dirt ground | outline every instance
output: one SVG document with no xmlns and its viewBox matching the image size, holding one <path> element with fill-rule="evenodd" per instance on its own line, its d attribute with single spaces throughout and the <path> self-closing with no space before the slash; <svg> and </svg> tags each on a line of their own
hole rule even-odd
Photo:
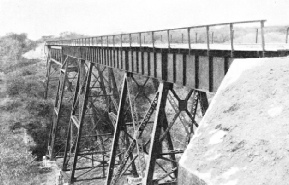
<svg viewBox="0 0 289 185">
<path fill-rule="evenodd" d="M 288 122 L 289 118 L 289 58 L 273 58 L 271 59 L 247 59 L 235 60 L 216 95 L 202 122 L 200 127 L 182 158 L 179 165 L 190 175 L 199 180 L 199 182 L 194 184 L 231 185 L 281 185 L 289 184 L 289 126 Z M 181 178 L 189 178 L 184 176 Z"/>
</svg>

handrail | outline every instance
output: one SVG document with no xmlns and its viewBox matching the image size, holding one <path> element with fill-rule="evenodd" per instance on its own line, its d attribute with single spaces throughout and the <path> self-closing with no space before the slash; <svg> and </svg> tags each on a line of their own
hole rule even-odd
<svg viewBox="0 0 289 185">
<path fill-rule="evenodd" d="M 68 41 L 82 39 L 87 39 L 96 38 L 105 37 L 126 35 L 133 34 L 145 33 L 154 32 L 164 32 L 169 30 L 171 31 L 175 30 L 188 29 L 188 28 L 192 29 L 199 28 L 203 28 L 209 26 L 209 27 L 220 26 L 228 25 L 233 24 L 238 24 L 253 23 L 260 22 L 264 22 L 267 20 L 253 20 L 251 21 L 243 21 L 235 22 L 221 23 L 213 24 L 201 25 L 195 26 L 183 27 L 167 29 L 152 30 L 148 31 L 143 31 L 127 33 L 116 34 L 102 35 L 90 37 L 83 37 L 75 39 L 70 39 L 54 40 L 46 41 L 49 42 L 64 41 Z"/>
<path fill-rule="evenodd" d="M 151 42 L 153 49 L 155 46 L 155 41 L 156 41 L 154 37 L 155 33 L 160 32 L 167 32 L 167 36 L 168 48 L 170 48 L 171 41 L 170 40 L 170 31 L 179 30 L 187 30 L 187 34 L 189 49 L 191 48 L 190 46 L 191 42 L 190 31 L 193 29 L 202 28 L 206 28 L 207 34 L 207 45 L 208 53 L 209 55 L 210 46 L 209 37 L 208 31 L 209 31 L 211 27 L 229 25 L 230 27 L 230 38 L 232 53 L 233 56 L 234 44 L 234 34 L 233 25 L 237 24 L 256 23 L 260 23 L 261 37 L 261 46 L 264 54 L 265 50 L 264 29 L 264 22 L 267 20 L 252 20 L 250 21 L 246 21 L 232 22 L 212 24 L 194 26 L 175 28 L 167 29 L 163 29 L 148 31 L 144 31 L 128 33 L 105 35 L 91 37 L 87 37 L 74 39 L 70 39 L 56 40 L 46 41 L 47 46 L 48 45 L 57 45 L 80 46 L 92 46 L 100 44 L 103 46 L 103 38 L 106 37 L 106 43 L 108 47 L 109 45 L 109 38 L 112 37 L 113 39 L 113 46 L 115 46 L 115 38 L 116 36 L 120 37 L 120 42 L 119 42 L 122 48 L 123 42 L 123 36 L 129 36 L 129 45 L 131 48 L 132 39 L 132 35 L 137 34 L 138 34 L 139 42 L 139 47 L 142 47 L 142 43 L 141 34 L 149 33 L 152 34 L 152 44 Z M 287 33 L 286 42 L 287 42 L 288 35 L 288 31 L 287 29 Z M 101 42 L 99 42 L 99 37 L 101 40 Z"/>
</svg>

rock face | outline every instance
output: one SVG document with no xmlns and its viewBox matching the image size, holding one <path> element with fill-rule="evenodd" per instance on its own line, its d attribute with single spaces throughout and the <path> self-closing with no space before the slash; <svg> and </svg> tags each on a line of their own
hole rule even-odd
<svg viewBox="0 0 289 185">
<path fill-rule="evenodd" d="M 236 59 L 232 64 L 219 89 L 214 98 L 195 135 L 188 146 L 180 161 L 179 180 L 178 185 L 277 185 L 289 184 L 289 58 L 264 58 L 262 59 Z"/>
</svg>

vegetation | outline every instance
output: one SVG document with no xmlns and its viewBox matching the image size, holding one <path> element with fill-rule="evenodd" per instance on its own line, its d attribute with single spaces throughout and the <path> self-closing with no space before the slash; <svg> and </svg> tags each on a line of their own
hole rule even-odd
<svg viewBox="0 0 289 185">
<path fill-rule="evenodd" d="M 13 185 L 24 184 L 41 184 L 43 180 L 40 167 L 38 160 L 45 154 L 46 150 L 51 117 L 51 101 L 47 101 L 43 99 L 44 87 L 44 78 L 45 72 L 43 71 L 45 63 L 35 59 L 31 60 L 23 58 L 22 54 L 36 47 L 37 43 L 28 39 L 26 34 L 9 34 L 0 38 L 0 60 L 1 74 L 0 79 L 1 97 L 0 112 L 1 110 L 0 123 L 0 180 L 1 184 L 9 184 Z"/>
</svg>

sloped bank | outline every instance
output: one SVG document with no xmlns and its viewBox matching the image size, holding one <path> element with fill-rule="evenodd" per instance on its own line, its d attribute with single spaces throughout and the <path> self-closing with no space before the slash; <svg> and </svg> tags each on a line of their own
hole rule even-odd
<svg viewBox="0 0 289 185">
<path fill-rule="evenodd" d="M 180 161 L 179 180 L 178 185 L 259 185 L 288 184 L 289 180 L 289 85 L 289 58 L 265 58 L 263 59 L 239 59 L 234 61 L 229 70 L 213 100 L 194 137 L 191 141 Z"/>
</svg>

